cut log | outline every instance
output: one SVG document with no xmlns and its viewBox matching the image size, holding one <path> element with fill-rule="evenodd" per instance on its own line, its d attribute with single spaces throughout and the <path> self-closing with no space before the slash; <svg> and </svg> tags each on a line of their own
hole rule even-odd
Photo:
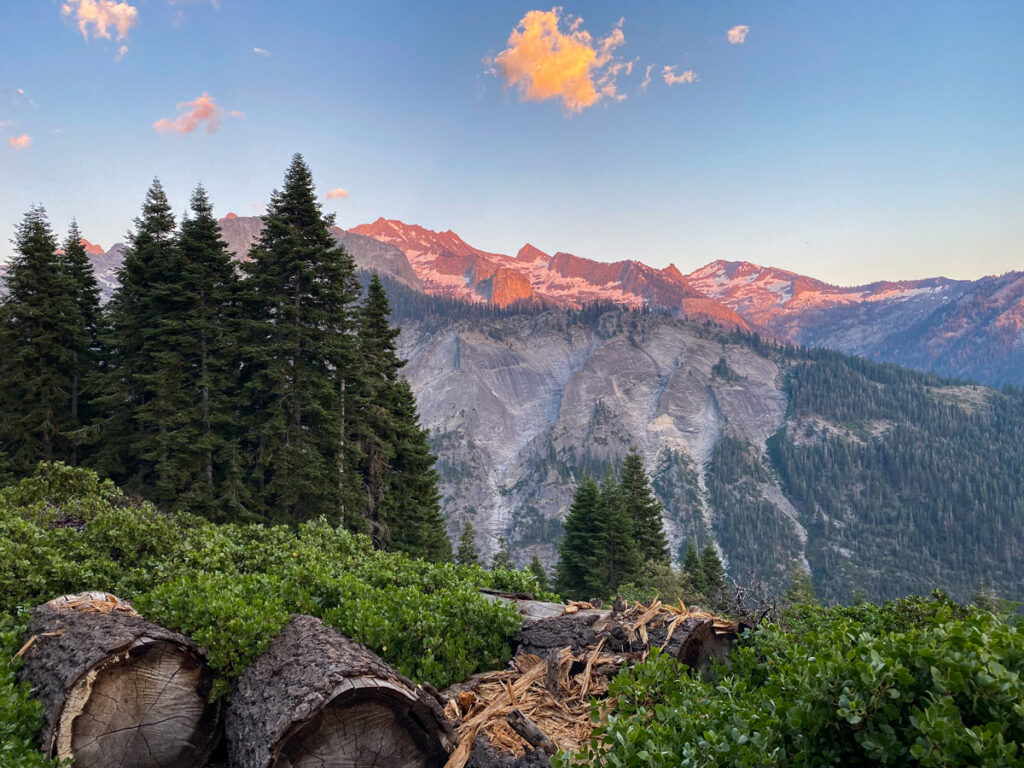
<svg viewBox="0 0 1024 768">
<path fill-rule="evenodd" d="M 19 677 L 29 682 L 46 710 L 40 746 L 50 757 L 73 759 L 75 768 L 198 768 L 205 765 L 216 738 L 219 706 L 208 701 L 213 681 L 201 649 L 189 639 L 138 617 L 133 611 L 89 600 L 62 598 L 33 610 Z"/>
<path fill-rule="evenodd" d="M 675 631 L 669 645 L 663 650 L 673 655 L 681 662 L 706 679 L 710 673 L 713 662 L 717 661 L 722 662 L 726 661 L 737 639 L 736 633 L 715 631 L 713 619 L 693 617 L 684 620 Z"/>
<path fill-rule="evenodd" d="M 294 616 L 261 657 L 243 673 L 230 699 L 225 719 L 231 768 L 441 768 L 454 744 L 454 731 L 435 699 L 394 670 L 369 649 L 311 616 Z"/>
</svg>

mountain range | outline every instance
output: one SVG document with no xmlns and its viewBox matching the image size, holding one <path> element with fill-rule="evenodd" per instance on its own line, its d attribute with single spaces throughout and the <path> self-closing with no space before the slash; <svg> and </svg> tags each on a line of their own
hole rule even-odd
<svg viewBox="0 0 1024 768">
<path fill-rule="evenodd" d="M 714 262 L 685 276 L 673 266 L 658 270 L 633 260 L 609 264 L 525 245 L 514 257 L 475 249 L 455 234 L 383 219 L 334 234 L 363 270 L 382 273 L 401 329 L 398 344 L 438 461 L 445 518 L 452 538 L 472 519 L 485 557 L 504 536 L 521 566 L 535 554 L 552 565 L 573 489 L 584 472 L 600 474 L 636 444 L 650 472 L 675 557 L 688 538 L 714 542 L 734 578 L 783 585 L 795 561 L 811 571 L 820 595 L 829 599 L 886 598 L 940 586 L 963 598 L 982 580 L 1010 596 L 1024 597 L 1024 578 L 1016 564 L 1024 555 L 1024 400 L 1014 390 L 1007 393 L 809 347 L 824 347 L 1002 385 L 1023 382 L 1024 273 L 1014 273 L 972 281 L 934 279 L 846 288 L 747 262 Z M 263 227 L 260 218 L 229 215 L 221 220 L 222 236 L 241 260 Z M 113 290 L 124 246 L 105 250 L 87 245 L 105 294 Z"/>
<path fill-rule="evenodd" d="M 1024 384 L 1024 271 L 970 280 L 954 280 L 941 277 L 899 282 L 881 281 L 862 286 L 841 287 L 781 269 L 740 261 L 716 261 L 685 275 L 672 264 L 660 270 L 633 259 L 608 264 L 559 251 L 551 255 L 527 243 L 513 256 L 485 251 L 472 246 L 450 230 L 440 232 L 395 220 L 381 218 L 346 231 L 336 226 L 332 232 L 354 257 L 359 268 L 388 274 L 410 288 L 430 295 L 501 307 L 531 304 L 553 308 L 579 308 L 595 302 L 650 309 L 757 333 L 766 338 L 811 347 L 821 347 L 996 386 Z M 243 259 L 262 228 L 261 218 L 229 214 L 221 220 L 222 234 L 233 252 Z M 108 296 L 114 286 L 124 246 L 118 244 L 107 251 L 90 243 L 89 248 L 101 286 Z"/>
</svg>

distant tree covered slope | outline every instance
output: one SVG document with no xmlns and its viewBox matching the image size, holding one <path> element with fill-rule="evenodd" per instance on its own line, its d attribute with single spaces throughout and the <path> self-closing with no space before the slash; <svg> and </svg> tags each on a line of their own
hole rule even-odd
<svg viewBox="0 0 1024 768">
<path fill-rule="evenodd" d="M 489 557 L 504 536 L 518 565 L 527 565 L 534 554 L 552 567 L 574 489 L 586 470 L 598 478 L 636 443 L 664 512 L 670 549 L 677 562 L 688 539 L 718 545 L 732 579 L 786 585 L 795 563 L 811 570 L 816 591 L 824 600 L 881 599 L 942 587 L 965 599 L 984 581 L 1006 596 L 1024 597 L 1024 571 L 1013 566 L 1024 554 L 1024 397 L 834 353 L 778 347 L 753 336 L 661 315 L 601 307 L 575 311 L 509 312 L 415 294 L 389 283 L 396 318 L 404 329 L 398 344 L 439 459 L 445 515 L 453 537 L 471 520 L 483 555 Z"/>
</svg>

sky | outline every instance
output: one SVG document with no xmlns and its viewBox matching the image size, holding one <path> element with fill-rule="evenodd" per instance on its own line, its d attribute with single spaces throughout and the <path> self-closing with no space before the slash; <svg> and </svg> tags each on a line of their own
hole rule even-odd
<svg viewBox="0 0 1024 768">
<path fill-rule="evenodd" d="M 957 2 L 791 1 L 784 2 L 568 2 L 561 7 L 497 0 L 455 2 L 211 0 L 0 0 L 0 260 L 9 258 L 14 227 L 31 204 L 43 203 L 59 231 L 75 216 L 87 238 L 106 247 L 124 238 L 152 179 L 159 176 L 179 213 L 197 182 L 205 184 L 219 213 L 259 214 L 294 152 L 302 152 L 313 171 L 325 208 L 346 228 L 384 216 L 456 233 L 480 249 L 514 254 L 523 243 L 605 261 L 631 258 L 688 272 L 715 259 L 744 260 L 785 268 L 842 285 L 933 276 L 971 278 L 1024 268 L 1024 4 L 1018 0 Z"/>
</svg>

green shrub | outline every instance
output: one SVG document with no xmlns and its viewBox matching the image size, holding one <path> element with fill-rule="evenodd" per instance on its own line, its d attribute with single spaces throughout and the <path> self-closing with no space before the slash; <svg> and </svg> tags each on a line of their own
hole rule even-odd
<svg viewBox="0 0 1024 768">
<path fill-rule="evenodd" d="M 616 710 L 596 733 L 594 742 L 577 756 L 560 756 L 557 766 L 807 766 L 880 764 L 934 766 L 973 765 L 1024 766 L 1024 700 L 1021 695 L 1024 666 L 1024 637 L 1017 620 L 979 611 L 967 612 L 944 600 L 911 599 L 878 606 L 864 605 L 819 612 L 816 623 L 808 620 L 796 634 L 765 625 L 733 653 L 729 670 L 721 669 L 717 680 L 708 684 L 685 673 L 677 663 L 659 655 L 617 677 L 610 687 Z"/>
</svg>

